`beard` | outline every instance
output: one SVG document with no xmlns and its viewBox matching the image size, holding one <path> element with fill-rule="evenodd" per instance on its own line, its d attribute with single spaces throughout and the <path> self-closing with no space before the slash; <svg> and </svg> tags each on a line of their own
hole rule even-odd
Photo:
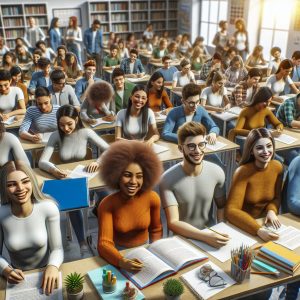
<svg viewBox="0 0 300 300">
<path fill-rule="evenodd" d="M 201 149 L 200 151 L 200 155 L 202 156 L 200 160 L 199 161 L 195 161 L 191 159 L 189 155 L 185 153 L 184 149 L 183 151 L 183 155 L 186 161 L 192 165 L 200 165 L 202 163 L 204 155 L 204 153 Z"/>
</svg>

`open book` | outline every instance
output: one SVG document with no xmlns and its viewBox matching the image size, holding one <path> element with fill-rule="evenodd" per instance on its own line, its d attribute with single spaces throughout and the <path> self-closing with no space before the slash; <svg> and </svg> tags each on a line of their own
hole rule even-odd
<svg viewBox="0 0 300 300">
<path fill-rule="evenodd" d="M 93 124 L 91 124 L 89 125 L 93 128 L 103 124 L 111 124 L 115 122 L 113 121 L 106 121 L 101 118 L 99 118 L 94 120 L 98 121 L 97 122 Z"/>
<path fill-rule="evenodd" d="M 16 123 L 15 116 L 11 116 L 13 117 L 9 117 L 6 121 L 3 121 L 3 124 L 8 125 L 10 125 L 14 123 L 15 121 Z"/>
<path fill-rule="evenodd" d="M 204 260 L 208 258 L 205 254 L 201 252 L 183 240 L 178 237 L 174 237 L 170 238 L 162 239 L 153 243 L 147 248 L 139 247 L 131 251 L 124 256 L 128 259 L 139 259 L 144 265 L 141 271 L 134 273 L 124 271 L 125 275 L 141 289 L 175 273 L 179 270 L 191 264 Z"/>
</svg>

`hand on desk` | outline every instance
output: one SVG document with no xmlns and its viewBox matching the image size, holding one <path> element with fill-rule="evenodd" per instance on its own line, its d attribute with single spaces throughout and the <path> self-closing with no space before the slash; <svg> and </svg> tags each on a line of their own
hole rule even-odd
<svg viewBox="0 0 300 300">
<path fill-rule="evenodd" d="M 271 131 L 271 135 L 275 138 L 280 136 L 282 133 L 282 129 L 275 129 Z"/>
<path fill-rule="evenodd" d="M 138 259 L 132 259 L 134 260 L 127 259 L 123 257 L 119 262 L 119 267 L 125 270 L 132 272 L 137 272 L 141 270 L 143 266 L 142 262 Z"/>
<path fill-rule="evenodd" d="M 8 282 L 13 284 L 17 284 L 23 281 L 25 277 L 24 273 L 19 269 L 13 269 L 9 266 L 3 270 L 3 271 L 2 275 L 6 278 Z"/>
<path fill-rule="evenodd" d="M 92 119 L 90 118 L 85 121 L 85 122 L 89 124 L 96 124 L 97 122 L 97 120 L 96 119 Z"/>
<path fill-rule="evenodd" d="M 227 244 L 229 240 L 229 236 L 223 232 L 222 235 L 218 234 L 214 232 L 203 232 L 203 235 L 205 235 L 204 241 L 211 246 L 217 248 L 219 248 L 226 245 Z"/>
<path fill-rule="evenodd" d="M 40 134 L 33 134 L 31 137 L 31 141 L 34 143 L 40 143 L 42 140 L 42 135 Z"/>
<path fill-rule="evenodd" d="M 263 240 L 267 242 L 268 241 L 277 240 L 279 237 L 279 235 L 275 233 L 274 233 L 267 229 L 262 227 L 263 228 L 261 228 L 257 231 L 257 235 Z"/>
<path fill-rule="evenodd" d="M 43 291 L 43 293 L 48 295 L 52 293 L 57 284 L 59 275 L 59 271 L 58 271 L 57 267 L 56 267 L 52 265 L 48 265 L 45 270 L 43 276 L 42 284 L 41 287 Z"/>
<path fill-rule="evenodd" d="M 0 112 L 0 115 L 3 121 L 6 121 L 10 118 L 6 115 L 8 114 L 1 114 Z"/>
<path fill-rule="evenodd" d="M 206 139 L 209 145 L 210 144 L 215 144 L 217 140 L 217 136 L 216 133 L 212 132 L 213 133 L 208 134 L 206 138 Z"/>
<path fill-rule="evenodd" d="M 275 229 L 279 229 L 281 225 L 281 224 L 276 214 L 273 210 L 269 210 L 265 219 L 264 224 L 270 223 Z"/>
<path fill-rule="evenodd" d="M 108 115 L 104 117 L 102 117 L 102 120 L 106 121 L 111 122 L 115 121 L 116 117 L 115 115 Z"/>
<path fill-rule="evenodd" d="M 68 173 L 66 171 L 58 169 L 59 168 L 54 168 L 51 172 L 52 175 L 58 179 L 62 179 L 67 177 Z"/>
<path fill-rule="evenodd" d="M 91 163 L 85 167 L 86 172 L 91 173 L 95 172 L 99 169 L 99 165 L 98 162 L 93 162 Z"/>
</svg>

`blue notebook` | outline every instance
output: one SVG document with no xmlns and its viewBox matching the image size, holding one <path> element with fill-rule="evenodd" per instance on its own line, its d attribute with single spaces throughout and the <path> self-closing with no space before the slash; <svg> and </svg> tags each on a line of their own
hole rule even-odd
<svg viewBox="0 0 300 300">
<path fill-rule="evenodd" d="M 75 179 L 67 178 L 69 179 L 55 180 L 50 180 L 44 181 L 42 188 L 42 192 L 51 196 L 56 200 L 59 206 L 59 211 L 65 211 L 77 209 L 84 208 L 89 206 L 89 201 L 88 178 L 73 178 Z"/>
<path fill-rule="evenodd" d="M 127 278 L 120 273 L 118 269 L 111 265 L 105 265 L 105 266 L 98 268 L 87 273 L 90 279 L 98 293 L 100 297 L 104 300 L 108 299 L 113 300 L 118 300 L 123 299 L 122 297 L 122 293 L 125 287 L 128 280 Z M 117 279 L 117 288 L 115 292 L 111 294 L 106 294 L 103 292 L 102 285 L 102 279 L 103 269 L 110 270 L 116 275 Z M 146 299 L 145 298 L 142 292 L 140 290 L 137 296 L 136 300 Z"/>
</svg>

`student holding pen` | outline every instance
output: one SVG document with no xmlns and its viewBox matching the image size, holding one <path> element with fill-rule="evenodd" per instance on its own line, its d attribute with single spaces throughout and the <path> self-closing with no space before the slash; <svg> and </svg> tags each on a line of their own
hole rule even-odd
<svg viewBox="0 0 300 300">
<path fill-rule="evenodd" d="M 152 189 L 156 183 L 160 176 L 162 169 L 161 163 L 156 155 L 150 147 L 138 141 L 119 141 L 112 144 L 104 154 L 101 161 L 101 177 L 108 187 L 118 191 L 103 199 L 98 207 L 98 222 L 99 226 L 98 237 L 98 254 L 111 264 L 129 271 L 139 271 L 143 266 L 140 261 L 126 259 L 117 249 L 136 247 L 147 243 L 147 241 L 154 242 L 162 237 L 162 226 L 160 218 L 160 198 Z"/>
<path fill-rule="evenodd" d="M 63 260 L 63 253 L 60 224 L 60 216 L 58 208 L 55 203 L 43 194 L 38 187 L 37 181 L 31 168 L 25 163 L 21 161 L 10 161 L 1 168 L 1 182 L 0 193 L 1 199 L 0 222 L 0 273 L 11 283 L 18 284 L 24 280 L 24 275 L 23 271 L 39 268 L 44 268 L 42 287 L 44 293 L 51 294 L 59 277 L 59 268 Z M 2 255 L 3 247 L 4 243 L 10 256 L 11 266 L 8 262 Z"/>
</svg>

